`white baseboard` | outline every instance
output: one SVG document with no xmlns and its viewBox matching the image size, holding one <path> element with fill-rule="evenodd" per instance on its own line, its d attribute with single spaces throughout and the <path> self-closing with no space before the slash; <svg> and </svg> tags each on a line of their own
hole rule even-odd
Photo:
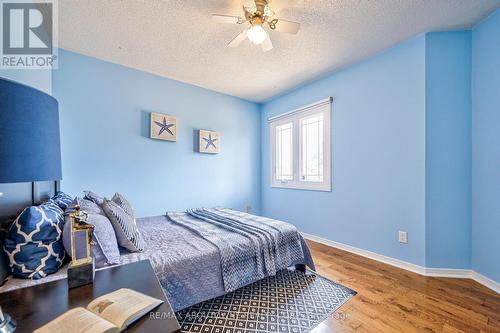
<svg viewBox="0 0 500 333">
<path fill-rule="evenodd" d="M 437 268 L 430 268 L 426 267 L 424 276 L 435 277 L 457 278 L 466 278 L 471 279 L 472 277 L 472 270 L 468 269 L 459 269 Z"/>
<path fill-rule="evenodd" d="M 419 274 L 424 275 L 427 273 L 425 267 L 414 264 L 401 260 L 383 255 L 373 252 L 330 240 L 313 235 L 301 232 L 304 238 L 323 244 L 329 246 L 343 250 L 365 257 L 378 261 L 400 268 Z"/>
<path fill-rule="evenodd" d="M 477 282 L 500 294 L 500 283 L 497 282 L 481 274 L 474 271 L 472 271 L 471 278 Z"/>
<path fill-rule="evenodd" d="M 468 269 L 431 268 L 418 265 L 412 263 L 373 252 L 352 246 L 313 235 L 301 232 L 304 238 L 332 247 L 336 248 L 387 264 L 403 269 L 422 275 L 432 277 L 461 278 L 465 278 L 474 280 L 479 283 L 500 294 L 500 283 L 492 280 L 472 270 Z"/>
</svg>

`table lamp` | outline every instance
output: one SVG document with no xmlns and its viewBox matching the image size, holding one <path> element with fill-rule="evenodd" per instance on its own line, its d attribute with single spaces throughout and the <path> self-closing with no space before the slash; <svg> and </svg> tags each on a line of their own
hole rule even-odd
<svg viewBox="0 0 500 333">
<path fill-rule="evenodd" d="M 39 90 L 0 77 L 0 183 L 34 182 L 39 181 L 53 181 L 62 180 L 59 124 L 58 103 L 55 98 Z"/>
<path fill-rule="evenodd" d="M 15 331 L 16 327 L 16 323 L 12 320 L 8 314 L 3 314 L 1 306 L 0 308 L 0 333 L 10 333 Z"/>
<path fill-rule="evenodd" d="M 62 179 L 59 124 L 58 103 L 55 98 L 34 88 L 9 80 L 0 78 L 0 183 L 32 182 L 31 204 L 35 204 L 35 181 L 57 181 Z M 0 310 L 0 333 L 13 332 L 16 326 L 10 316 Z M 0 278 L 3 272 L 4 268 L 0 266 Z M 9 195 L 4 192 L 3 196 Z"/>
</svg>

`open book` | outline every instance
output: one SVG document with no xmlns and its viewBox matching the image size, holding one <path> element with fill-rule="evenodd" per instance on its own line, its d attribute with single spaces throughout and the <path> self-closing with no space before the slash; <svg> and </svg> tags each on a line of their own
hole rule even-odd
<svg viewBox="0 0 500 333">
<path fill-rule="evenodd" d="M 129 289 L 123 288 L 97 298 L 88 304 L 86 308 L 80 307 L 71 309 L 42 327 L 34 331 L 34 333 L 65 333 L 69 332 L 76 333 L 110 333 L 121 332 L 129 325 L 140 318 L 154 308 L 163 303 L 163 301 Z"/>
</svg>

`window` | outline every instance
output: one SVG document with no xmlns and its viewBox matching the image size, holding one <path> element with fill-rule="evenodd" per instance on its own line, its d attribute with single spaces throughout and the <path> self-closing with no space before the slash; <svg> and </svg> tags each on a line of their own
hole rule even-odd
<svg viewBox="0 0 500 333">
<path fill-rule="evenodd" d="M 271 187 L 331 191 L 331 140 L 330 136 L 331 116 L 331 98 L 327 99 L 275 117 L 269 118 L 271 147 Z"/>
<path fill-rule="evenodd" d="M 276 160 L 276 179 L 280 181 L 286 181 L 293 180 L 293 121 L 285 124 L 276 126 L 276 149 L 277 153 Z"/>
</svg>

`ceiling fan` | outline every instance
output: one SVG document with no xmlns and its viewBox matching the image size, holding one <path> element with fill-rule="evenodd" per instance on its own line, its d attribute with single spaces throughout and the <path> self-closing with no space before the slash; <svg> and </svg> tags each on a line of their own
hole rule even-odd
<svg viewBox="0 0 500 333">
<path fill-rule="evenodd" d="M 213 21 L 220 23 L 238 24 L 242 25 L 248 22 L 249 26 L 228 43 L 228 47 L 234 48 L 238 46 L 247 38 L 254 44 L 260 44 L 264 52 L 270 51 L 273 47 L 269 34 L 263 27 L 267 25 L 272 30 L 292 34 L 297 34 L 300 28 L 300 24 L 295 22 L 273 18 L 274 13 L 269 6 L 270 0 L 245 0 L 243 6 L 245 17 L 224 15 L 212 15 Z"/>
</svg>

